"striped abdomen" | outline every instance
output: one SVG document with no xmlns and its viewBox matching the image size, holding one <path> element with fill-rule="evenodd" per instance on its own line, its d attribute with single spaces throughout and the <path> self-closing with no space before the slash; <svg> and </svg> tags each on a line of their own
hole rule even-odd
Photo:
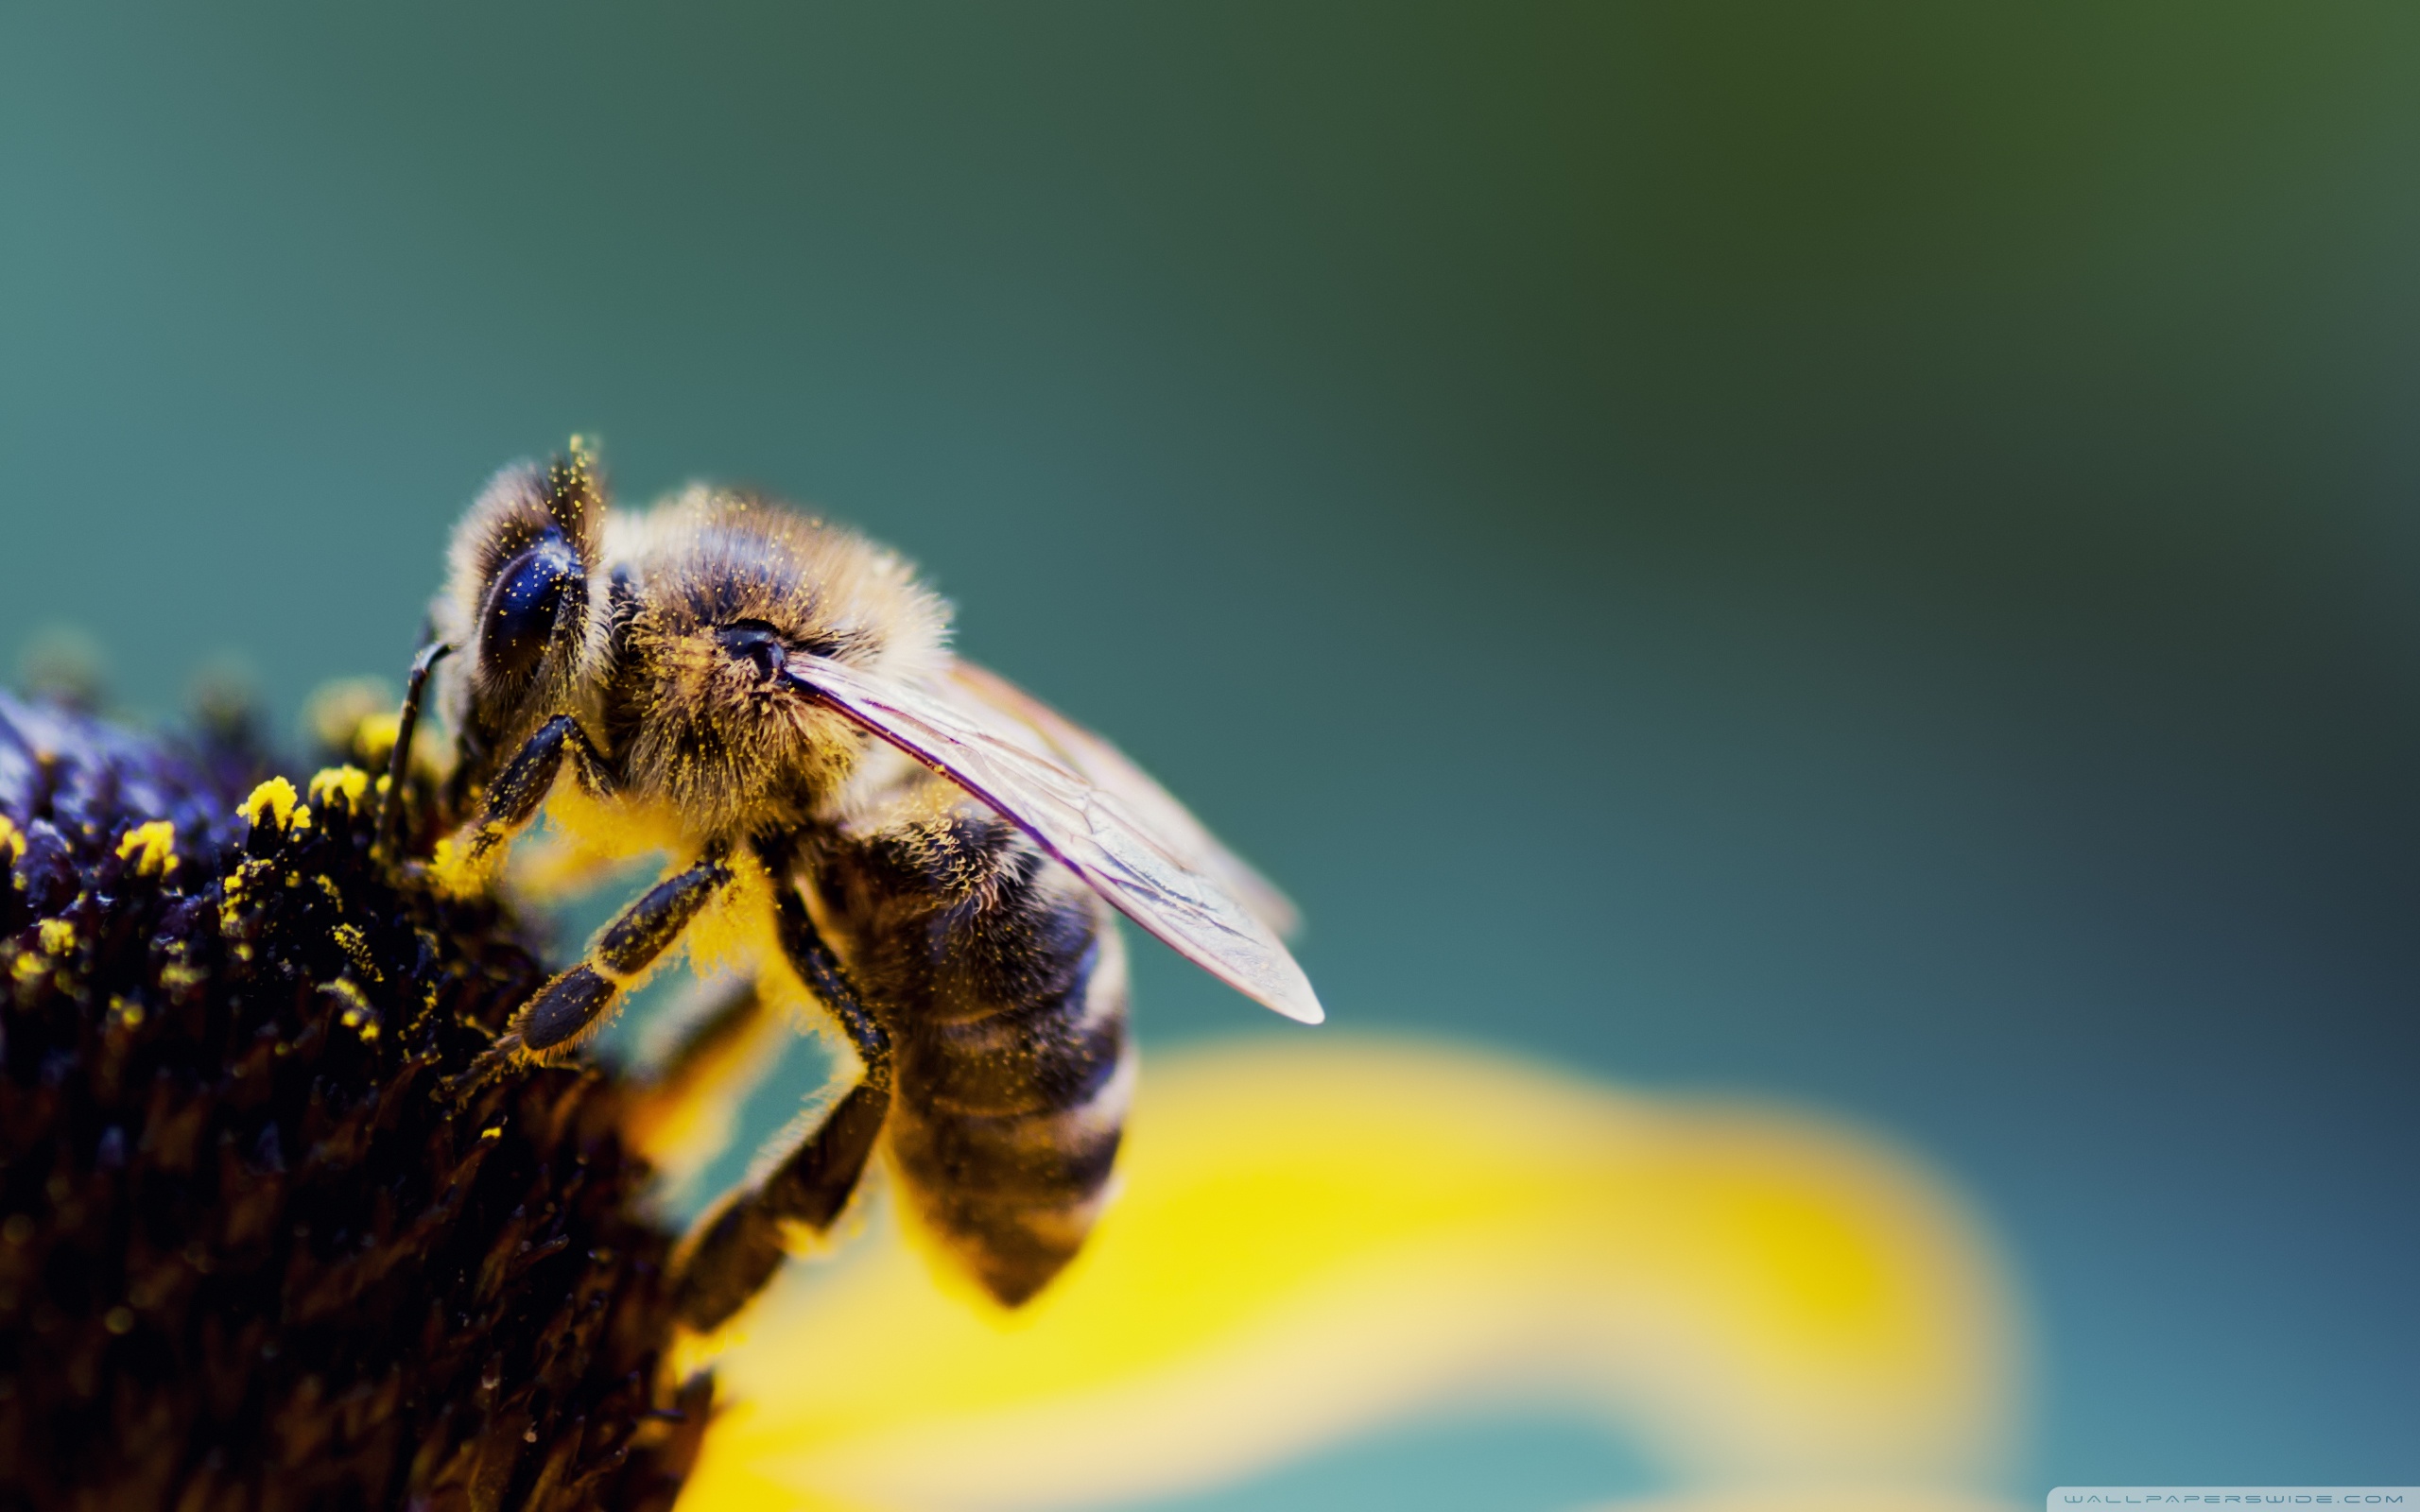
<svg viewBox="0 0 2420 1512">
<path fill-rule="evenodd" d="M 1002 1303 L 1020 1304 L 1046 1284 L 1080 1248 L 1103 1201 L 1132 1085 L 1124 952 L 1107 903 L 1011 826 L 966 801 L 855 836 L 822 868 L 821 880 L 854 974 L 893 1040 L 894 1092 L 886 1136 L 906 1195 L 923 1221 Z"/>
</svg>

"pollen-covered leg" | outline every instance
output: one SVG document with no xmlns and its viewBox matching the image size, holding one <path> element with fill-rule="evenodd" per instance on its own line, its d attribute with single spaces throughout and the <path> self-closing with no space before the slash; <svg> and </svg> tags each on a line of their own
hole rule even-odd
<svg viewBox="0 0 2420 1512">
<path fill-rule="evenodd" d="M 622 989 L 654 963 L 720 889 L 732 881 L 733 872 L 719 858 L 710 856 L 660 884 L 628 906 L 598 936 L 581 963 L 551 979 L 518 1014 L 469 1074 L 475 1082 L 513 1058 L 548 1058 L 571 1048 L 606 1021 Z"/>
<path fill-rule="evenodd" d="M 552 788 L 566 758 L 575 761 L 575 771 L 583 784 L 595 790 L 603 786 L 604 765 L 577 721 L 567 713 L 551 717 L 531 736 L 488 788 L 482 817 L 441 848 L 440 879 L 457 891 L 470 891 L 497 863 L 501 847 L 537 814 Z"/>
<path fill-rule="evenodd" d="M 862 1082 L 850 1091 L 813 1129 L 759 1184 L 727 1200 L 701 1222 L 676 1274 L 675 1314 L 685 1326 L 702 1332 L 718 1327 L 767 1285 L 786 1257 L 784 1229 L 794 1224 L 821 1232 L 837 1219 L 858 1184 L 890 1111 L 890 1091 Z"/>
<path fill-rule="evenodd" d="M 858 1185 L 891 1108 L 890 1039 L 850 985 L 792 886 L 776 889 L 777 924 L 784 952 L 804 983 L 821 997 L 847 1034 L 862 1063 L 862 1077 L 819 1123 L 776 1137 L 797 1143 L 754 1186 L 735 1194 L 700 1222 L 677 1266 L 676 1310 L 683 1324 L 704 1332 L 723 1323 L 769 1282 L 785 1259 L 784 1229 L 796 1224 L 821 1232 L 838 1217 Z"/>
</svg>

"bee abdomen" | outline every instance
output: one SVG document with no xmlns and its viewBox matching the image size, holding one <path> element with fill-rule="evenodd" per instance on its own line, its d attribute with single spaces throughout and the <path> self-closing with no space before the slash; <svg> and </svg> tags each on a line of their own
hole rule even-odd
<svg viewBox="0 0 2420 1512">
<path fill-rule="evenodd" d="M 1103 905 L 1087 890 L 1069 889 L 1044 906 L 1058 917 L 1027 936 L 1067 952 L 1061 970 L 1030 973 L 1024 980 L 1049 983 L 1049 989 L 1031 1002 L 1004 1002 L 979 1017 L 905 1016 L 895 1031 L 896 1095 L 889 1134 L 893 1159 L 925 1226 L 950 1246 L 996 1297 L 1011 1306 L 1026 1300 L 1060 1271 L 1080 1246 L 1104 1199 L 1132 1091 L 1133 1058 L 1126 1034 L 1127 981 L 1123 947 Z"/>
<path fill-rule="evenodd" d="M 969 1119 L 1051 1113 L 1078 1108 L 1093 1098 L 1115 1072 L 1126 1033 L 1122 960 L 1102 971 L 1101 954 L 1117 949 L 1116 937 L 1104 919 L 1087 940 L 1064 984 L 1027 1004 L 997 1007 L 978 1018 L 926 1018 L 908 1026 L 898 1052 L 901 1077 L 913 1084 L 915 1099 L 931 1113 Z"/>
</svg>

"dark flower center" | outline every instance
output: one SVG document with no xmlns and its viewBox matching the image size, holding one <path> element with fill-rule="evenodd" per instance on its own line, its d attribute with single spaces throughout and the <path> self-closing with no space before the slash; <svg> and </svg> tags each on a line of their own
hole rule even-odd
<svg viewBox="0 0 2420 1512">
<path fill-rule="evenodd" d="M 673 1239 L 637 1206 L 646 1170 L 619 1133 L 628 1087 L 596 1068 L 517 1071 L 458 1103 L 444 1090 L 545 974 L 493 905 L 449 902 L 371 856 L 376 787 L 357 773 L 332 772 L 305 795 L 271 783 L 235 817 L 260 765 L 216 749 L 195 759 L 74 712 L 0 698 L 0 1509 L 136 1505 L 225 1509 L 669 1507 L 703 1432 L 711 1383 L 669 1381 L 665 1266 Z M 428 795 L 412 792 L 406 821 L 424 825 Z"/>
</svg>

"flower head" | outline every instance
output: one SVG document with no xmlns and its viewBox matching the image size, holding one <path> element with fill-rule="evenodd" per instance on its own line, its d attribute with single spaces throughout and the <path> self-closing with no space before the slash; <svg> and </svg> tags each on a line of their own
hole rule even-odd
<svg viewBox="0 0 2420 1512">
<path fill-rule="evenodd" d="M 0 1507 L 668 1507 L 706 1420 L 706 1380 L 677 1387 L 662 1366 L 671 1326 L 662 1270 L 671 1241 L 636 1205 L 645 1171 L 621 1141 L 622 1089 L 596 1071 L 527 1071 L 460 1099 L 442 1092 L 544 974 L 495 908 L 441 901 L 372 855 L 376 790 L 362 772 L 337 767 L 301 786 L 222 751 L 182 752 L 67 709 L 0 702 Z"/>
</svg>

